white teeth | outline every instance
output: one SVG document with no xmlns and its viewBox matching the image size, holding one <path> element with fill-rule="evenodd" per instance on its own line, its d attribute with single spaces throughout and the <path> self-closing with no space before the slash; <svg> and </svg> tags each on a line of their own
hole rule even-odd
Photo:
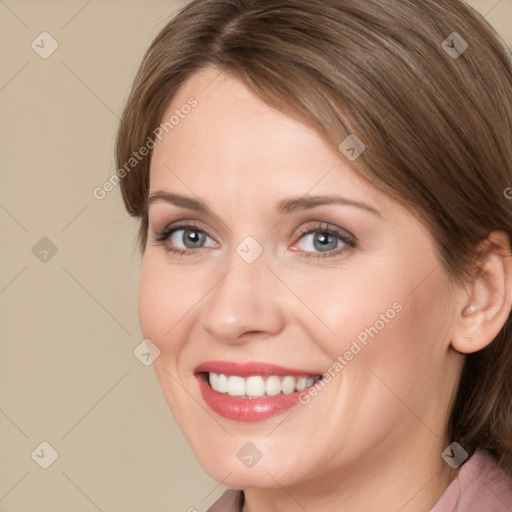
<svg viewBox="0 0 512 512">
<path fill-rule="evenodd" d="M 219 388 L 219 374 L 214 373 L 210 373 L 209 376 L 209 382 L 212 387 L 212 388 L 217 389 Z"/>
<path fill-rule="evenodd" d="M 251 376 L 246 379 L 246 395 L 260 397 L 265 395 L 265 382 L 261 376 Z"/>
<path fill-rule="evenodd" d="M 268 396 L 274 396 L 280 393 L 281 391 L 281 381 L 280 377 L 276 376 L 270 376 L 266 378 L 265 388 L 267 397 Z"/>
<path fill-rule="evenodd" d="M 283 393 L 286 394 L 290 394 L 294 392 L 296 387 L 296 378 L 292 376 L 285 376 L 282 381 L 281 385 Z"/>
<path fill-rule="evenodd" d="M 222 393 L 226 393 L 228 389 L 228 381 L 227 376 L 223 374 L 218 374 L 218 379 L 217 390 Z"/>
<path fill-rule="evenodd" d="M 301 377 L 297 379 L 296 389 L 299 391 L 300 391 L 306 388 L 307 377 Z"/>
<path fill-rule="evenodd" d="M 286 394 L 290 394 L 296 391 L 300 391 L 313 385 L 321 377 L 299 376 L 301 377 L 289 376 L 252 376 L 245 378 L 234 375 L 229 376 L 210 372 L 208 377 L 208 381 L 213 390 L 222 393 L 226 393 L 232 396 L 246 396 L 251 397 L 274 396 L 281 393 Z"/>
<path fill-rule="evenodd" d="M 244 378 L 239 376 L 229 376 L 227 379 L 227 393 L 232 396 L 241 396 L 245 395 L 246 382 Z"/>
</svg>

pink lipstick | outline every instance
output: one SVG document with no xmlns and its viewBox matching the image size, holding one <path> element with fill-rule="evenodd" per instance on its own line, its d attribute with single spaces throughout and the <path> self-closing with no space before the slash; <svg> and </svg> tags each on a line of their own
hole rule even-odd
<svg viewBox="0 0 512 512">
<path fill-rule="evenodd" d="M 226 361 L 212 361 L 200 364 L 196 367 L 195 372 L 203 398 L 208 406 L 215 412 L 228 419 L 245 422 L 251 422 L 262 421 L 281 413 L 299 403 L 299 394 L 312 385 L 322 377 L 318 372 L 304 369 L 289 368 L 272 364 L 252 362 L 248 363 L 238 363 Z"/>
</svg>

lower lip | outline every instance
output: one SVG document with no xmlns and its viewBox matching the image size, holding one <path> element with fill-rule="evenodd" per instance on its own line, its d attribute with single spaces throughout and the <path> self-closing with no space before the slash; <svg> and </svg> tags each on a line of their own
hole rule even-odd
<svg viewBox="0 0 512 512">
<path fill-rule="evenodd" d="M 205 374 L 197 375 L 197 377 L 203 398 L 208 406 L 214 411 L 220 415 L 228 419 L 244 422 L 256 422 L 265 420 L 281 413 L 299 403 L 299 396 L 302 391 L 298 391 L 286 395 L 282 393 L 278 395 L 255 398 L 248 398 L 234 397 L 217 392 L 207 383 Z"/>
</svg>

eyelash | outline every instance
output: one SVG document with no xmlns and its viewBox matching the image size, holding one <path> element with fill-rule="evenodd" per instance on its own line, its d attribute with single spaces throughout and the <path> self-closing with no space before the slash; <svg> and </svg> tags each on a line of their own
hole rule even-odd
<svg viewBox="0 0 512 512">
<path fill-rule="evenodd" d="M 301 229 L 296 240 L 300 240 L 305 236 L 316 232 L 331 235 L 340 239 L 346 246 L 331 251 L 319 252 L 297 251 L 303 253 L 303 257 L 308 258 L 320 259 L 324 258 L 337 256 L 344 252 L 349 248 L 355 248 L 357 244 L 356 237 L 338 228 L 333 228 L 326 224 L 318 224 Z M 157 242 L 161 243 L 166 241 L 175 232 L 184 229 L 188 229 L 202 232 L 212 239 L 214 238 L 205 230 L 196 225 L 189 223 L 184 223 L 165 227 L 153 235 L 153 239 Z M 169 247 L 165 247 L 167 252 L 176 254 L 180 256 L 196 256 L 201 253 L 201 249 L 180 249 Z"/>
<path fill-rule="evenodd" d="M 297 242 L 305 236 L 316 232 L 319 233 L 331 235 L 340 239 L 346 246 L 331 251 L 321 252 L 316 252 L 300 251 L 303 253 L 303 257 L 310 258 L 319 259 L 338 256 L 349 248 L 355 248 L 357 240 L 356 237 L 338 228 L 330 227 L 329 225 L 320 223 L 308 226 L 299 231 L 297 238 Z"/>
</svg>

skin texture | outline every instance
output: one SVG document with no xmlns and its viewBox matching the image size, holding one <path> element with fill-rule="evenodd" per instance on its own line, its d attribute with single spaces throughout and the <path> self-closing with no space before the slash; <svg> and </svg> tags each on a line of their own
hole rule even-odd
<svg viewBox="0 0 512 512">
<path fill-rule="evenodd" d="M 510 262 L 490 251 L 487 279 L 479 278 L 465 286 L 454 285 L 441 267 L 430 234 L 413 215 L 356 175 L 343 155 L 306 123 L 271 109 L 238 80 L 215 69 L 206 69 L 190 77 L 167 108 L 165 120 L 193 95 L 199 104 L 156 145 L 151 163 L 150 192 L 165 191 L 202 199 L 214 214 L 208 215 L 156 200 L 149 207 L 149 233 L 140 273 L 139 314 L 143 335 L 157 345 L 162 354 L 153 362 L 166 400 L 199 461 L 208 474 L 226 486 L 246 489 L 245 511 L 360 511 L 392 510 L 410 512 L 430 510 L 457 474 L 439 456 L 451 441 L 445 437 L 445 423 L 463 360 L 462 352 L 476 351 L 490 342 L 502 326 L 510 309 Z M 213 360 L 266 362 L 322 374 L 344 353 L 361 331 L 373 325 L 396 301 L 403 307 L 307 405 L 299 405 L 266 421 L 249 424 L 226 419 L 210 410 L 202 398 L 193 370 L 200 363 Z M 285 197 L 334 193 L 378 210 L 378 215 L 354 206 L 325 205 L 284 215 L 275 213 L 274 205 Z M 177 221 L 189 221 L 208 234 L 204 248 L 190 249 L 190 255 L 173 254 L 168 248 L 186 249 L 181 230 L 162 243 L 154 240 L 156 232 Z M 350 232 L 357 240 L 355 248 L 339 241 L 338 255 L 327 258 L 313 242 L 314 233 L 300 238 L 303 227 L 321 233 L 324 225 Z M 247 236 L 254 237 L 265 251 L 250 265 L 235 250 Z M 257 464 L 247 469 L 236 454 L 249 441 L 263 454 Z M 461 314 L 469 304 L 477 304 L 477 313 Z M 496 236 L 495 245 L 508 243 Z"/>
</svg>

